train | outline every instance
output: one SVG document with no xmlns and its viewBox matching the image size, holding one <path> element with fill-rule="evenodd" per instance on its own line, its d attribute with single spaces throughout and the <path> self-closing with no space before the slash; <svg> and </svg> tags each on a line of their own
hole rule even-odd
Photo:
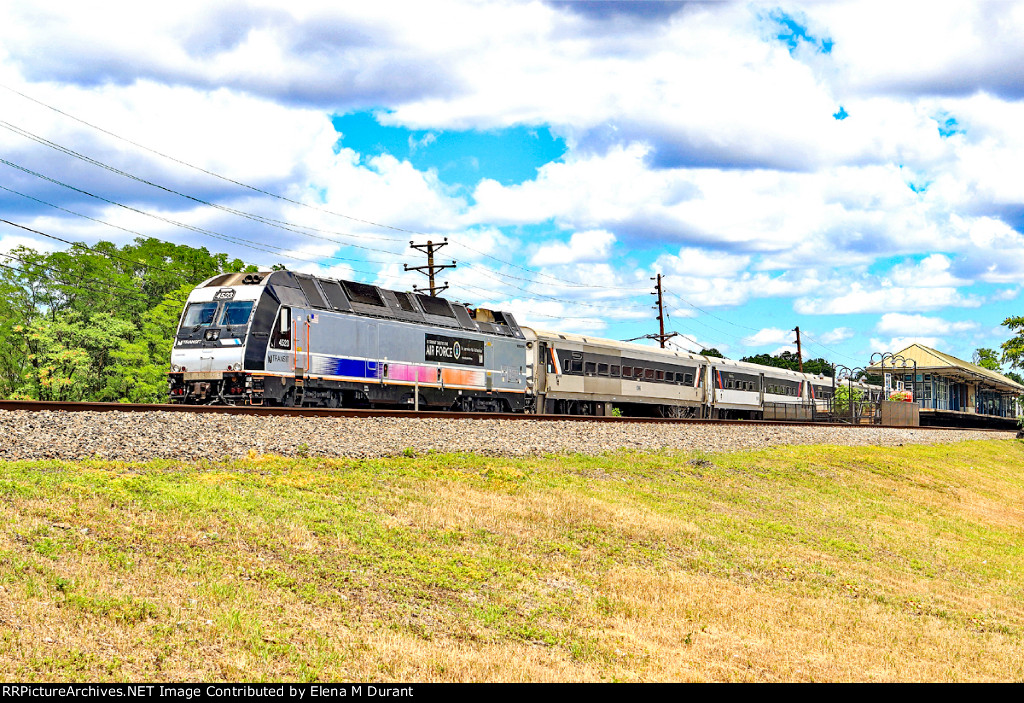
<svg viewBox="0 0 1024 703">
<path fill-rule="evenodd" d="M 467 305 L 421 292 L 400 292 L 353 281 L 333 279 L 284 270 L 251 273 L 223 273 L 200 283 L 187 298 L 173 344 L 167 392 L 171 403 L 334 408 L 394 408 L 472 412 L 639 416 L 677 418 L 771 419 L 781 413 L 794 420 L 817 405 L 827 405 L 835 392 L 833 378 L 674 350 L 520 326 L 512 313 Z"/>
</svg>

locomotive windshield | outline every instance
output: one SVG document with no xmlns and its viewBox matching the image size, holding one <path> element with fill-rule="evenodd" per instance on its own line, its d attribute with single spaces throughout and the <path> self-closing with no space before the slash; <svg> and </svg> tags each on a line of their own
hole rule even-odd
<svg viewBox="0 0 1024 703">
<path fill-rule="evenodd" d="M 233 301 L 225 304 L 220 315 L 218 324 L 226 326 L 233 325 L 243 325 L 248 322 L 254 303 L 251 301 Z"/>
<path fill-rule="evenodd" d="M 182 323 L 182 327 L 186 327 L 207 326 L 212 325 L 218 305 L 215 301 L 206 303 L 191 303 L 187 308 Z"/>
</svg>

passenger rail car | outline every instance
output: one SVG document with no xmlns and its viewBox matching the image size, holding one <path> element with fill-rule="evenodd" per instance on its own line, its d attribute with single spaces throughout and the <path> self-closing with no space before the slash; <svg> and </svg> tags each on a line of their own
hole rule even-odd
<svg viewBox="0 0 1024 703">
<path fill-rule="evenodd" d="M 757 419 L 763 416 L 765 403 L 807 405 L 816 397 L 831 394 L 831 378 L 725 359 L 610 340 L 523 328 L 531 355 L 538 411 L 552 414 L 608 415 L 614 407 L 625 415 L 639 416 L 729 418 Z M 814 385 L 826 390 L 814 391 Z"/>
<path fill-rule="evenodd" d="M 699 417 L 704 400 L 704 378 L 707 361 L 705 357 L 683 352 L 668 351 L 630 343 L 524 328 L 535 376 L 533 386 L 536 390 L 538 411 L 552 414 L 610 415 L 614 406 L 624 414 L 634 416 Z"/>
<path fill-rule="evenodd" d="M 475 411 L 525 411 L 529 404 L 525 338 L 511 313 L 469 308 L 442 298 L 393 291 L 350 281 L 338 281 L 285 271 L 225 274 L 209 279 L 190 293 L 172 350 L 169 390 L 171 402 L 334 407 L 413 407 Z"/>
</svg>

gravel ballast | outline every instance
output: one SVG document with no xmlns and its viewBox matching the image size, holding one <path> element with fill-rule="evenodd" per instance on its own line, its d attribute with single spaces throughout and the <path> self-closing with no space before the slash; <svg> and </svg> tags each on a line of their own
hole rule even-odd
<svg viewBox="0 0 1024 703">
<path fill-rule="evenodd" d="M 557 453 L 598 454 L 619 449 L 720 452 L 792 444 L 819 444 L 891 446 L 1014 438 L 1016 433 L 960 430 L 786 426 L 635 423 L 560 421 L 485 420 L 458 418 L 352 418 L 257 416 L 168 412 L 114 412 L 0 411 L 0 460 L 21 460 L 98 458 L 125 461 L 142 461 L 156 458 L 189 460 L 247 456 L 251 450 L 258 454 L 364 458 L 428 452 L 471 452 L 494 456 L 518 456 Z"/>
</svg>

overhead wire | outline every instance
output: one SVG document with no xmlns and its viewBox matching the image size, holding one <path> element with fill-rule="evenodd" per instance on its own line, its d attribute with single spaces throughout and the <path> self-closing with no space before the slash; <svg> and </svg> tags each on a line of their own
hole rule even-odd
<svg viewBox="0 0 1024 703">
<path fill-rule="evenodd" d="M 0 163 L 46 181 L 108 204 L 203 235 L 255 250 L 281 257 L 312 263 L 320 263 L 321 259 L 310 259 L 287 253 L 286 249 L 270 244 L 262 244 L 234 235 L 228 235 L 181 222 L 103 197 L 24 167 L 0 157 Z M 355 259 L 333 256 L 321 257 L 346 262 L 356 262 L 363 263 L 363 259 Z M 372 272 L 358 271 L 367 275 L 377 275 Z"/>
<path fill-rule="evenodd" d="M 138 300 L 142 301 L 149 300 L 142 291 L 135 289 L 130 289 L 100 281 L 90 281 L 101 285 L 107 290 L 98 290 L 92 287 L 85 285 L 81 282 L 72 283 L 64 280 L 55 278 L 55 280 L 58 284 L 78 290 L 83 290 L 95 293 L 104 294 L 112 294 L 112 291 L 120 291 L 116 295 L 127 293 Z M 19 261 L 24 265 L 36 265 L 21 258 L 14 256 L 9 253 L 0 253 L 3 258 Z M 25 275 L 31 275 L 31 272 L 13 267 L 0 264 L 5 268 L 16 271 Z M 57 269 L 51 266 L 39 266 L 46 271 L 56 271 Z"/>
<path fill-rule="evenodd" d="M 321 232 L 328 232 L 339 236 L 354 237 L 354 235 L 302 225 L 294 226 L 283 221 L 213 203 L 187 194 L 140 177 L 63 146 L 0 119 L 0 126 L 60 152 L 129 179 L 187 199 L 196 203 L 301 235 L 369 251 L 380 252 L 369 247 L 339 241 L 328 237 L 310 234 L 301 229 L 311 229 Z M 604 304 L 595 304 L 584 301 L 569 300 L 529 290 L 521 286 L 501 280 L 498 276 L 526 281 L 525 278 L 490 269 L 473 263 L 463 265 L 476 270 L 500 284 L 528 293 L 533 297 L 587 307 L 604 308 Z M 115 201 L 108 200 L 43 175 L 4 159 L 0 159 L 2 163 L 30 174 L 122 207 L 129 207 Z M 394 262 L 366 259 L 354 259 L 329 255 L 333 260 L 363 262 L 387 265 Z M 227 241 L 245 246 L 253 244 L 252 240 L 219 234 L 219 238 L 233 237 Z M 217 237 L 218 233 L 203 229 L 187 226 L 193 231 Z M 169 223 L 184 226 L 170 219 L 158 216 Z M 315 261 L 298 257 L 290 256 L 296 260 Z M 282 248 L 264 244 L 279 251 L 284 251 Z M 136 208 L 128 208 L 134 211 L 149 214 Z M 396 256 L 400 255 L 395 252 L 385 252 Z M 368 275 L 375 275 L 369 272 L 359 271 Z M 620 302 L 630 298 L 618 298 Z M 24 197 L 31 197 L 19 192 Z M 618 287 L 624 290 L 628 288 Z"/>
<path fill-rule="evenodd" d="M 170 161 L 248 190 L 298 206 L 379 228 L 420 236 L 433 236 L 423 232 L 385 224 L 371 220 L 356 217 L 293 199 L 220 174 L 167 154 L 132 140 L 80 118 L 0 82 L 0 87 L 38 105 L 111 137 Z M 452 243 L 487 258 L 521 270 L 536 276 L 545 278 L 564 286 L 594 289 L 623 290 L 633 290 L 631 286 L 613 286 L 588 284 L 533 270 L 511 261 L 505 260 L 453 239 Z"/>
<path fill-rule="evenodd" d="M 37 172 L 0 157 L 1 163 L 33 176 L 118 207 L 161 220 L 170 224 L 182 227 L 194 232 L 253 249 L 300 261 L 319 264 L 318 260 L 284 253 L 285 249 L 269 244 L 259 245 L 251 240 L 215 232 L 211 230 L 190 225 L 97 195 Z M 628 298 L 608 299 L 599 303 L 566 299 L 535 292 L 514 284 L 502 281 L 493 275 L 497 272 L 481 267 L 475 267 L 484 275 L 502 285 L 527 293 L 528 297 L 600 309 L 604 309 L 609 303 L 631 300 Z M 77 216 L 92 220 L 140 236 L 146 236 L 135 231 L 82 214 L 6 187 L 0 186 L 4 190 Z M 348 257 L 326 256 L 326 258 L 347 262 L 391 264 L 392 263 L 376 260 L 353 259 Z M 375 272 L 354 269 L 352 270 L 369 276 L 377 276 Z"/>
<path fill-rule="evenodd" d="M 89 246 L 83 242 L 61 238 L 5 219 L 0 217 L 1 222 L 37 235 L 67 244 L 73 247 L 80 247 L 94 253 L 121 261 L 134 267 L 146 269 L 154 268 L 170 273 L 171 269 L 152 262 L 148 263 L 127 259 L 112 253 L 99 250 Z M 0 189 L 17 194 L 22 195 L 16 191 L 0 186 Z M 72 211 L 61 208 L 57 208 L 72 214 L 77 214 Z M 107 224 L 93 218 L 88 218 L 100 223 Z M 130 230 L 124 230 L 132 233 Z"/>
<path fill-rule="evenodd" d="M 367 233 L 353 234 L 293 223 L 229 207 L 187 194 L 122 170 L 40 136 L 1 119 L 0 126 L 35 142 L 121 176 L 208 207 L 297 234 L 377 253 L 381 250 L 358 244 L 340 241 L 312 233 L 317 232 L 353 239 L 366 237 L 386 241 L 398 241 L 393 237 L 376 236 Z M 1 88 L 85 126 L 162 158 L 248 190 L 301 207 L 379 228 L 419 236 L 433 236 L 423 232 L 357 217 L 293 199 L 223 175 L 162 152 L 89 122 L 0 82 Z M 500 279 L 509 279 L 532 283 L 541 277 L 557 282 L 558 286 L 596 290 L 637 290 L 632 286 L 616 286 L 588 284 L 537 271 L 493 255 L 453 238 L 451 243 L 486 258 L 528 273 L 532 278 L 520 276 L 482 266 L 473 262 L 465 262 L 462 266 L 476 270 L 500 284 L 525 292 L 533 299 L 541 299 L 600 309 L 612 300 L 596 303 L 566 299 L 535 292 Z M 196 227 L 115 202 L 40 174 L 1 158 L 2 163 L 27 173 L 108 203 L 214 238 L 298 261 L 320 262 L 284 253 L 285 249 L 271 245 L 269 250 L 250 240 Z M 735 327 L 754 331 L 758 329 L 718 316 L 694 304 L 677 294 L 672 294 L 677 300 L 701 313 Z M 387 264 L 392 262 L 331 256 L 325 256 L 336 261 Z M 694 319 L 698 324 L 742 342 L 741 338 Z M 852 359 L 813 340 L 808 340 L 829 352 Z M 375 277 L 375 273 L 359 270 L 363 274 Z M 401 256 L 398 252 L 384 251 L 394 256 Z M 46 203 L 52 207 L 72 212 L 58 206 Z M 618 298 L 624 302 L 632 298 Z"/>
</svg>

